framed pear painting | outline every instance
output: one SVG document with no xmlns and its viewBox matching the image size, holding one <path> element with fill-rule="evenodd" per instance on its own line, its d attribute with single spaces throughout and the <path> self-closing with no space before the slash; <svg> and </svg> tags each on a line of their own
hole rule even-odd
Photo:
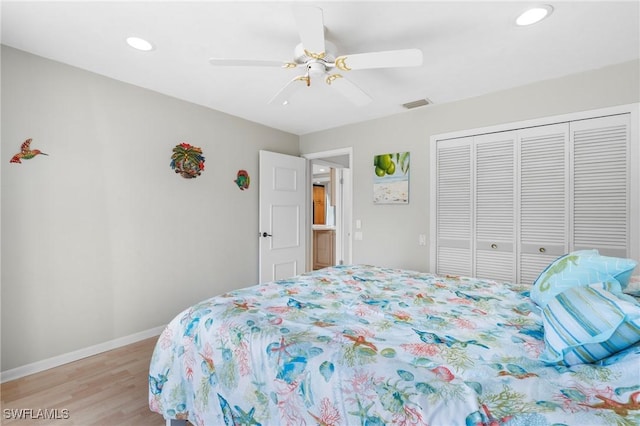
<svg viewBox="0 0 640 426">
<path fill-rule="evenodd" d="M 409 176 L 410 152 L 398 152 L 375 155 L 373 163 L 374 174 L 373 191 L 373 198 L 374 204 L 408 204 L 409 200 Z"/>
</svg>

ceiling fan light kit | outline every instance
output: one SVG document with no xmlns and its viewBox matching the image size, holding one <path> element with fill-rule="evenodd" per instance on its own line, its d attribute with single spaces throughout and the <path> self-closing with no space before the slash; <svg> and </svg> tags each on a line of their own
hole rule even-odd
<svg viewBox="0 0 640 426">
<path fill-rule="evenodd" d="M 263 60 L 210 58 L 210 64 L 216 66 L 280 67 L 286 69 L 300 67 L 305 67 L 305 74 L 292 79 L 270 99 L 269 103 L 279 105 L 287 105 L 292 95 L 301 88 L 310 86 L 315 79 L 324 80 L 327 85 L 357 106 L 363 106 L 371 102 L 372 98 L 355 84 L 341 74 L 334 72 L 336 69 L 345 72 L 364 69 L 419 66 L 423 63 L 423 53 L 418 49 L 407 49 L 336 56 L 336 46 L 331 42 L 325 39 L 325 33 L 322 9 L 315 7 L 299 6 L 294 8 L 294 14 L 301 41 L 294 49 L 294 59 L 290 62 Z"/>
</svg>

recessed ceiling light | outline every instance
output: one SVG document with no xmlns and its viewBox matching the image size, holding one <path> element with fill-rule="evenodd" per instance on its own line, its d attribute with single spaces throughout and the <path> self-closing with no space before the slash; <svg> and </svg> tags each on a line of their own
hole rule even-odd
<svg viewBox="0 0 640 426">
<path fill-rule="evenodd" d="M 148 51 L 153 50 L 154 46 L 149 42 L 148 41 L 138 37 L 128 37 L 126 40 L 127 44 L 132 47 L 138 50 L 144 51 Z"/>
<path fill-rule="evenodd" d="M 553 7 L 549 5 L 541 5 L 529 9 L 522 13 L 516 20 L 516 24 L 520 26 L 525 26 L 534 24 L 549 16 L 553 12 Z"/>
</svg>

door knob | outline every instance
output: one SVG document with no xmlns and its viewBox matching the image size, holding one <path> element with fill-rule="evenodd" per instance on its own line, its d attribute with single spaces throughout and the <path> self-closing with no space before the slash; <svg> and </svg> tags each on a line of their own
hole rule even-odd
<svg viewBox="0 0 640 426">
<path fill-rule="evenodd" d="M 266 233 L 268 232 L 264 232 L 260 235 L 263 237 L 270 237 L 273 235 Z"/>
</svg>

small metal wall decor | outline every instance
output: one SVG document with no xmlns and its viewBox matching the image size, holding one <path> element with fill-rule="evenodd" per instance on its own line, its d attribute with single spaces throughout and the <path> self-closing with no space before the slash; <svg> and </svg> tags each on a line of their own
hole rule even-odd
<svg viewBox="0 0 640 426">
<path fill-rule="evenodd" d="M 183 177 L 189 179 L 199 177 L 204 169 L 205 158 L 202 154 L 202 149 L 191 145 L 185 142 L 182 142 L 173 148 L 173 153 L 170 165 L 174 171 Z"/>
<path fill-rule="evenodd" d="M 10 163 L 21 163 L 21 159 L 27 160 L 32 158 L 40 154 L 43 155 L 49 155 L 44 153 L 37 149 L 31 150 L 30 145 L 32 141 L 32 138 L 27 138 L 21 145 L 21 151 L 13 156 L 10 161 Z"/>
<path fill-rule="evenodd" d="M 244 190 L 249 188 L 250 182 L 250 177 L 247 171 L 243 170 L 239 170 L 237 174 L 237 178 L 233 181 L 236 183 L 240 190 Z"/>
</svg>

